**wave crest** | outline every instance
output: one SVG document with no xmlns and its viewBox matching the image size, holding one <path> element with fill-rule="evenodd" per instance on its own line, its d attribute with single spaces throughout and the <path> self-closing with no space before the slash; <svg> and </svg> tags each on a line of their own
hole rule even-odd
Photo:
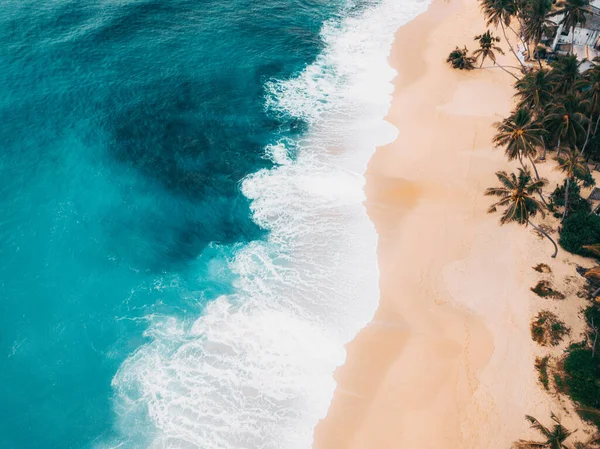
<svg viewBox="0 0 600 449">
<path fill-rule="evenodd" d="M 190 324 L 171 317 L 149 317 L 152 324 L 147 332 L 152 341 L 139 349 L 124 362 L 113 380 L 120 433 L 127 439 L 110 447 L 194 448 L 211 449 L 297 449 L 310 447 L 315 425 L 326 413 L 335 388 L 333 372 L 345 359 L 344 347 L 373 316 L 379 299 L 375 231 L 364 210 L 363 172 L 376 147 L 394 139 L 397 131 L 382 120 L 389 107 L 394 71 L 388 66 L 387 59 L 395 30 L 427 7 L 427 0 L 375 2 L 341 20 L 329 22 L 321 30 L 326 50 L 295 79 L 268 81 L 266 105 L 272 112 L 304 119 L 311 125 L 308 133 L 292 144 L 283 140 L 265 151 L 278 164 L 272 170 L 262 170 L 246 178 L 240 188 L 250 200 L 254 221 L 270 231 L 267 240 L 234 247 L 228 266 L 237 276 L 235 294 L 221 297 L 207 306 L 204 314 Z"/>
</svg>

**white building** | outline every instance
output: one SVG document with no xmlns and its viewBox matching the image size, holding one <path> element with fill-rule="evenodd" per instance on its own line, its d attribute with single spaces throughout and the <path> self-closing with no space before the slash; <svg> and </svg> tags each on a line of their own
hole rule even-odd
<svg viewBox="0 0 600 449">
<path fill-rule="evenodd" d="M 557 24 L 557 28 L 555 32 L 551 33 L 551 38 L 547 40 L 547 45 L 554 50 L 567 50 L 573 41 L 575 46 L 585 49 L 589 48 L 594 50 L 598 47 L 600 36 L 600 0 L 595 0 L 590 3 L 590 13 L 587 18 L 585 25 L 582 27 L 576 27 L 574 31 L 574 37 L 571 29 L 565 29 L 560 22 L 563 18 L 563 14 L 552 17 L 551 20 Z"/>
</svg>

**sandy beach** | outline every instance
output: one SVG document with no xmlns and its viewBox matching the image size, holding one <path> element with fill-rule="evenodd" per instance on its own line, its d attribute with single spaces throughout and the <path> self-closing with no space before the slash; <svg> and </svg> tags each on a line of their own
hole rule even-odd
<svg viewBox="0 0 600 449">
<path fill-rule="evenodd" d="M 474 48 L 473 36 L 484 32 L 486 28 L 476 0 L 434 0 L 428 11 L 398 30 L 390 61 L 398 73 L 388 120 L 398 128 L 399 138 L 391 144 L 378 149 L 367 170 L 367 209 L 379 235 L 378 251 L 381 299 L 375 318 L 347 348 L 347 362 L 336 372 L 337 389 L 328 414 L 316 429 L 314 449 L 441 448 L 508 448 L 516 439 L 533 437 L 523 416 L 528 413 L 548 422 L 551 411 L 562 417 L 563 423 L 583 428 L 568 406 L 544 392 L 538 383 L 534 362 L 536 355 L 547 353 L 531 340 L 529 324 L 534 313 L 541 308 L 561 311 L 561 316 L 572 328 L 572 339 L 576 340 L 583 327 L 577 316 L 583 301 L 573 294 L 579 281 L 575 275 L 575 264 L 589 265 L 588 261 L 561 252 L 552 260 L 552 245 L 528 228 L 499 224 L 499 216 L 485 213 L 491 201 L 482 194 L 486 188 L 496 184 L 495 171 L 516 169 L 505 161 L 502 150 L 492 148 L 493 123 L 508 115 L 513 105 L 513 78 L 498 68 L 465 72 L 452 70 L 444 60 L 455 46 Z M 529 290 L 542 276 L 531 268 L 541 262 L 550 265 L 553 274 L 546 276 L 567 293 L 568 299 L 559 305 L 537 297 Z M 540 174 L 556 184 L 561 178 L 550 161 L 540 165 Z M 507 55 L 499 63 L 512 63 Z"/>
</svg>

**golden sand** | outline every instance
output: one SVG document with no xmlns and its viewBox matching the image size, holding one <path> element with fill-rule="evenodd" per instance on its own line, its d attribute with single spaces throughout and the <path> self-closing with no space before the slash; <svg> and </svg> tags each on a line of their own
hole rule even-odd
<svg viewBox="0 0 600 449">
<path fill-rule="evenodd" d="M 541 308 L 556 310 L 573 328 L 573 340 L 583 328 L 577 315 L 583 301 L 572 294 L 559 306 L 537 297 L 529 290 L 539 279 L 551 277 L 562 289 L 575 273 L 573 257 L 561 251 L 557 259 L 551 259 L 552 245 L 526 228 L 515 225 L 499 226 L 499 217 L 485 213 L 491 201 L 482 194 L 487 187 L 497 184 L 494 171 L 514 169 L 505 161 L 502 150 L 492 148 L 493 123 L 511 113 L 514 78 L 500 70 L 453 71 L 444 61 L 455 45 L 475 47 L 474 36 L 486 30 L 477 0 L 435 0 L 428 11 L 398 30 L 390 61 L 399 73 L 388 120 L 400 130 L 398 140 L 377 150 L 367 169 L 367 210 L 379 234 L 380 306 L 372 323 L 348 346 L 347 362 L 335 373 L 338 386 L 328 414 L 316 429 L 314 449 L 508 448 L 518 438 L 533 436 L 523 416 L 530 413 L 547 423 L 551 410 L 563 417 L 564 424 L 581 426 L 568 406 L 541 390 L 534 367 L 535 356 L 546 353 L 531 340 L 529 325 L 532 315 Z M 551 162 L 540 165 L 540 173 L 556 183 L 561 179 Z M 540 262 L 548 264 L 554 272 L 545 276 L 531 269 Z M 507 55 L 500 62 L 512 63 Z M 591 264 L 578 258 L 576 263 Z"/>
</svg>

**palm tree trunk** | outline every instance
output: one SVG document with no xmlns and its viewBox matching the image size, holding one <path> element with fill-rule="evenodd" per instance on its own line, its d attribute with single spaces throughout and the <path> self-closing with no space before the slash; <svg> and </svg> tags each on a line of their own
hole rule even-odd
<svg viewBox="0 0 600 449">
<path fill-rule="evenodd" d="M 539 182 L 540 179 L 538 171 L 533 159 L 531 156 L 528 156 L 528 158 L 531 163 L 534 170 L 536 176 L 536 180 L 538 180 Z"/>
<path fill-rule="evenodd" d="M 547 146 L 546 147 L 545 142 L 542 137 L 543 150 L 543 154 L 541 158 L 541 160 L 546 160 Z"/>
<path fill-rule="evenodd" d="M 496 63 L 493 64 L 495 65 L 483 67 L 480 68 L 483 69 L 501 68 L 510 68 L 518 70 L 521 70 L 521 68 L 519 67 L 507 65 L 503 65 L 503 66 Z M 478 69 L 480 69 L 479 68 L 475 68 Z"/>
<path fill-rule="evenodd" d="M 581 152 L 582 156 L 584 153 L 588 143 L 592 125 L 592 123 L 591 116 L 590 118 L 587 131 L 586 134 L 586 138 L 583 146 Z"/>
<path fill-rule="evenodd" d="M 540 179 L 538 171 L 533 159 L 531 156 L 528 156 L 528 158 L 531 163 L 535 173 L 536 179 L 537 180 L 539 181 Z M 549 206 L 548 205 L 545 199 L 541 190 L 537 192 L 542 202 L 547 206 Z"/>
<path fill-rule="evenodd" d="M 539 227 L 529 220 L 528 219 L 528 223 L 532 225 L 535 229 L 551 241 L 554 246 L 555 250 L 552 256 L 550 257 L 555 258 L 556 258 L 558 251 L 558 247 L 555 241 L 544 231 Z"/>
<path fill-rule="evenodd" d="M 534 42 L 534 53 L 536 56 L 537 61 L 540 69 L 543 69 L 541 62 L 541 61 L 538 50 L 539 43 L 539 39 Z"/>
<path fill-rule="evenodd" d="M 522 168 L 522 169 L 526 171 L 527 169 L 527 168 L 524 163 L 522 157 L 521 153 L 519 153 L 518 156 L 518 160 Z"/>
<path fill-rule="evenodd" d="M 561 151 L 561 147 L 560 142 L 561 144 L 560 138 L 559 136 L 557 144 L 557 151 L 558 151 L 557 155 L 559 158 Z"/>
<path fill-rule="evenodd" d="M 568 176 L 566 179 L 565 190 L 564 207 L 564 211 L 561 220 L 562 223 L 564 221 L 568 213 L 568 203 L 569 197 L 570 179 Z"/>
<path fill-rule="evenodd" d="M 506 32 L 504 24 L 502 20 L 501 19 L 500 24 L 502 28 L 503 34 L 507 43 L 509 46 L 510 50 L 513 54 L 521 66 L 524 72 L 525 68 L 525 67 L 517 55 L 506 34 Z"/>
<path fill-rule="evenodd" d="M 522 33 L 518 33 L 509 25 L 508 27 L 512 30 L 515 35 L 519 38 L 524 47 L 524 48 L 527 52 L 527 57 L 529 60 L 529 48 L 525 41 L 523 39 Z M 524 28 L 523 23 L 519 17 L 517 17 L 517 19 L 519 22 L 521 30 Z"/>
<path fill-rule="evenodd" d="M 571 52 L 569 53 L 573 54 L 574 52 L 574 35 L 575 25 L 573 25 L 572 28 L 572 35 L 571 48 Z"/>
<path fill-rule="evenodd" d="M 600 120 L 600 113 L 599 113 L 597 118 L 594 130 L 594 135 L 596 135 L 598 128 L 598 127 Z"/>
<path fill-rule="evenodd" d="M 518 81 L 519 79 L 517 76 L 509 71 L 504 67 L 500 65 L 498 65 L 496 66 L 500 68 L 504 71 L 512 76 Z"/>
</svg>

